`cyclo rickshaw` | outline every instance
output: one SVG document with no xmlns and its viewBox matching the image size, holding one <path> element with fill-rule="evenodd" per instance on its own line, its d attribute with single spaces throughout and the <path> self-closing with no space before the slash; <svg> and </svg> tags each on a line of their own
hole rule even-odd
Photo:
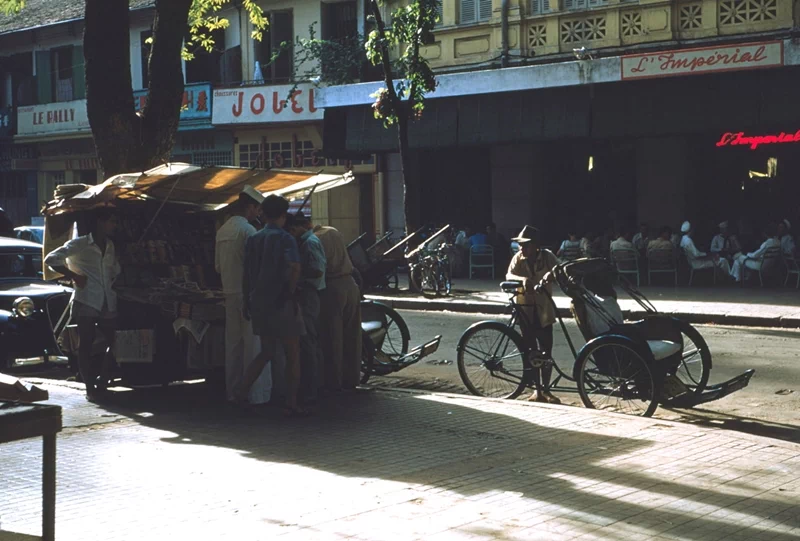
<svg viewBox="0 0 800 541">
<path fill-rule="evenodd" d="M 511 320 L 507 322 L 485 321 L 474 324 L 462 335 L 457 348 L 457 362 L 460 375 L 468 390 L 475 395 L 514 399 L 526 389 L 537 387 L 532 371 L 550 363 L 558 373 L 550 389 L 575 390 L 557 386 L 564 380 L 574 382 L 583 404 L 587 407 L 651 417 L 659 404 L 675 408 L 687 408 L 721 398 L 747 386 L 754 373 L 752 369 L 724 383 L 708 385 L 712 361 L 711 353 L 700 333 L 689 323 L 658 312 L 642 293 L 625 279 L 603 258 L 577 260 L 559 264 L 534 287 L 545 294 L 555 309 L 555 302 L 545 286 L 554 281 L 571 300 L 570 309 L 587 344 L 577 351 L 561 316 L 556 316 L 575 360 L 571 371 L 563 370 L 558 364 L 527 345 L 516 327 L 530 324 L 516 297 L 525 292 L 520 281 L 502 282 L 501 289 L 510 295 Z M 623 290 L 645 310 L 646 316 L 641 321 L 625 322 L 617 298 L 615 286 Z"/>
</svg>

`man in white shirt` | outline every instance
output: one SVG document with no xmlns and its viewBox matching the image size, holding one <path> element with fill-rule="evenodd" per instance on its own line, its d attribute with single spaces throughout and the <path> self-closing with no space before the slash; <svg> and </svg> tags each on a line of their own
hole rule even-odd
<svg viewBox="0 0 800 541">
<path fill-rule="evenodd" d="M 630 232 L 626 228 L 621 228 L 618 238 L 610 243 L 610 248 L 611 252 L 618 250 L 635 250 L 635 247 L 631 240 Z"/>
<path fill-rule="evenodd" d="M 780 241 L 782 253 L 792 257 L 795 255 L 796 247 L 794 239 L 790 232 L 791 228 L 791 224 L 788 219 L 784 219 L 781 223 L 778 224 L 778 237 Z"/>
<path fill-rule="evenodd" d="M 741 282 L 744 278 L 744 273 L 743 268 L 759 271 L 763 264 L 763 260 L 764 256 L 770 248 L 779 248 L 781 244 L 777 236 L 777 227 L 773 224 L 768 224 L 764 230 L 765 240 L 755 252 L 744 254 L 738 254 L 735 258 L 730 274 L 737 282 Z"/>
<path fill-rule="evenodd" d="M 734 255 L 739 253 L 742 249 L 737 237 L 733 234 L 729 234 L 729 223 L 725 221 L 719 224 L 719 232 L 712 240 L 710 248 L 710 252 L 719 256 L 729 258 Z"/>
<path fill-rule="evenodd" d="M 44 262 L 56 272 L 73 281 L 75 287 L 72 298 L 72 318 L 76 321 L 79 335 L 78 362 L 80 375 L 85 385 L 87 399 L 92 401 L 98 398 L 97 379 L 98 375 L 104 375 L 107 368 L 106 357 L 111 349 L 117 309 L 117 296 L 112 286 L 121 271 L 115 252 L 115 246 L 110 238 L 117 229 L 118 219 L 115 212 L 109 208 L 103 208 L 96 211 L 93 216 L 95 223 L 91 233 L 74 239 L 47 255 Z M 99 374 L 94 368 L 92 361 L 92 349 L 95 339 L 97 327 L 101 331 L 108 346 Z"/>
<path fill-rule="evenodd" d="M 251 322 L 244 317 L 244 303 L 242 285 L 245 247 L 247 239 L 256 233 L 256 229 L 249 223 L 259 218 L 260 206 L 264 199 L 263 195 L 250 186 L 246 186 L 233 206 L 233 214 L 216 233 L 215 266 L 217 271 L 221 276 L 225 298 L 226 318 L 225 342 L 226 346 L 225 365 L 226 396 L 229 401 L 235 401 L 234 391 L 243 378 L 246 367 L 260 352 L 260 345 L 254 336 Z M 268 402 L 271 397 L 272 385 L 271 370 L 264 370 L 251 388 L 248 398 L 249 404 L 260 404 Z"/>
<path fill-rule="evenodd" d="M 632 242 L 636 250 L 640 252 L 644 252 L 647 248 L 649 241 L 649 227 L 645 222 L 640 225 L 639 231 L 633 236 Z"/>
<path fill-rule="evenodd" d="M 681 225 L 681 231 L 683 234 L 680 245 L 686 255 L 688 261 L 693 269 L 715 268 L 726 274 L 730 274 L 730 265 L 728 261 L 713 254 L 711 255 L 698 250 L 692 238 L 693 232 L 690 222 L 686 221 Z"/>
</svg>

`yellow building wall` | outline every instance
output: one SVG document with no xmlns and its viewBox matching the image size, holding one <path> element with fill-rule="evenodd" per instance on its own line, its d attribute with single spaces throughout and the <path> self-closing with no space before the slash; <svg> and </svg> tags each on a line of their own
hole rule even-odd
<svg viewBox="0 0 800 541">
<path fill-rule="evenodd" d="M 588 9 L 562 10 L 563 0 L 549 0 L 548 11 L 539 14 L 531 13 L 532 0 L 509 0 L 509 47 L 513 61 L 523 57 L 540 57 L 564 53 L 571 54 L 574 49 L 582 47 L 593 50 L 611 47 L 623 47 L 663 41 L 698 39 L 790 29 L 800 18 L 800 3 L 792 0 L 609 0 L 605 5 Z M 497 60 L 502 50 L 501 19 L 501 0 L 493 0 L 492 20 L 474 24 L 458 24 L 460 0 L 443 0 L 442 22 L 435 32 L 435 42 L 423 50 L 434 69 L 463 66 L 476 66 Z M 398 2 L 389 7 L 398 7 Z"/>
</svg>

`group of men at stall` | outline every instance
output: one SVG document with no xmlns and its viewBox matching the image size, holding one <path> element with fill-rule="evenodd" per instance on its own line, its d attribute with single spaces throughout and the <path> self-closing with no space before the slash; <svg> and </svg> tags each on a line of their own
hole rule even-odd
<svg viewBox="0 0 800 541">
<path fill-rule="evenodd" d="M 354 389 L 359 382 L 361 355 L 360 292 L 353 276 L 353 268 L 342 235 L 334 227 L 314 226 L 303 213 L 289 214 L 289 201 L 275 194 L 265 197 L 248 185 L 240 195 L 232 215 L 218 231 L 216 238 L 216 267 L 222 278 L 226 304 L 226 398 L 233 403 L 253 405 L 280 401 L 287 416 L 301 416 L 310 413 L 307 404 L 315 400 L 319 391 L 339 392 Z M 259 219 L 263 226 L 259 231 L 251 224 Z"/>
</svg>

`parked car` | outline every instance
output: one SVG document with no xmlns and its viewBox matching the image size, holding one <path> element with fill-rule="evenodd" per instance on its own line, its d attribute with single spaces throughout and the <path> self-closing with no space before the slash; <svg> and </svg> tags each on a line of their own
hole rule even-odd
<svg viewBox="0 0 800 541">
<path fill-rule="evenodd" d="M 44 240 L 44 226 L 21 226 L 14 229 L 15 236 L 19 239 L 40 244 L 43 244 Z"/>
<path fill-rule="evenodd" d="M 43 279 L 42 254 L 42 245 L 18 239 L 0 237 L 0 371 L 9 372 L 30 371 L 32 365 L 40 365 L 44 368 L 67 363 L 58 345 L 56 333 L 68 318 L 67 310 L 72 292 L 70 288 Z"/>
</svg>

